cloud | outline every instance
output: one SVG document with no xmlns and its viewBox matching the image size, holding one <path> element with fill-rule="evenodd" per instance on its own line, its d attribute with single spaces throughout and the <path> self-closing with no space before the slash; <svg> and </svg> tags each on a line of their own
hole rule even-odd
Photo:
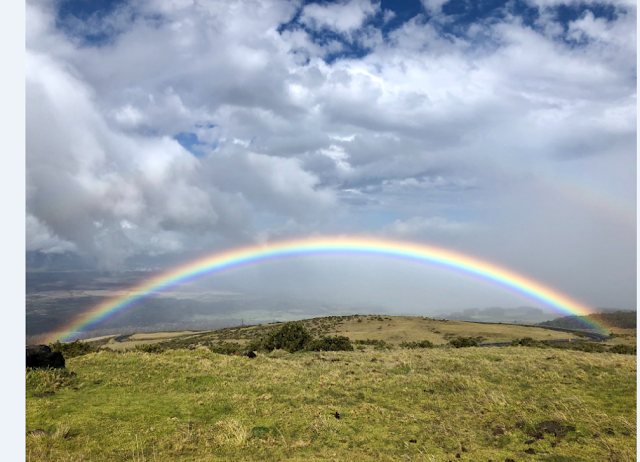
<svg viewBox="0 0 640 462">
<path fill-rule="evenodd" d="M 26 251 L 33 251 L 38 250 L 44 253 L 57 253 L 72 252 L 76 251 L 76 246 L 71 242 L 65 241 L 56 236 L 42 223 L 33 215 L 27 214 L 26 219 Z"/>
<path fill-rule="evenodd" d="M 27 2 L 27 207 L 32 235 L 47 235 L 116 266 L 138 255 L 175 255 L 242 243 L 317 233 L 362 233 L 430 240 L 517 267 L 570 288 L 595 301 L 591 263 L 605 260 L 610 280 L 623 280 L 620 299 L 631 300 L 636 292 L 626 273 L 633 259 L 622 250 L 635 247 L 631 220 L 614 218 L 635 207 L 636 99 L 636 9 L 632 3 L 613 2 L 607 17 L 592 3 L 561 2 L 581 14 L 564 21 L 556 12 L 557 1 L 536 1 L 538 14 L 526 18 L 507 5 L 498 14 L 464 20 L 442 13 L 443 2 L 424 2 L 431 13 L 403 20 L 370 1 L 306 4 L 277 0 L 125 2 L 112 12 L 85 19 L 58 18 L 55 2 Z M 45 238 L 33 240 L 32 248 L 53 248 Z M 555 260 L 567 263 L 561 272 L 548 264 Z"/>
<path fill-rule="evenodd" d="M 391 224 L 386 226 L 382 229 L 382 233 L 386 235 L 403 239 L 426 240 L 433 239 L 433 234 L 455 234 L 468 232 L 474 230 L 474 224 L 453 221 L 442 217 L 413 217 L 407 220 L 397 220 Z"/>
<path fill-rule="evenodd" d="M 425 9 L 429 12 L 433 14 L 435 13 L 439 13 L 441 10 L 443 5 L 447 3 L 450 0 L 421 0 L 421 2 Z"/>
<path fill-rule="evenodd" d="M 380 3 L 373 3 L 369 0 L 346 0 L 341 2 L 323 4 L 311 3 L 305 6 L 302 10 L 299 21 L 306 26 L 313 30 L 320 31 L 325 28 L 343 34 L 352 32 L 361 28 L 366 20 L 380 12 Z"/>
</svg>

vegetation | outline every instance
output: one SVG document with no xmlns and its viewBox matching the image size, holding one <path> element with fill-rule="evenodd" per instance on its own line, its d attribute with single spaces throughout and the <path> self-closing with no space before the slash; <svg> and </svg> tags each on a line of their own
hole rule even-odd
<svg viewBox="0 0 640 462">
<path fill-rule="evenodd" d="M 470 337 L 465 337 L 459 336 L 449 341 L 449 345 L 450 345 L 456 348 L 474 347 L 478 346 L 480 341 L 478 338 Z"/>
<path fill-rule="evenodd" d="M 537 341 L 529 337 L 525 337 L 511 342 L 511 346 L 520 346 L 540 348 L 551 348 L 558 349 L 573 350 L 591 353 L 598 353 L 609 352 L 619 354 L 623 354 L 636 355 L 636 346 L 621 344 L 611 346 L 606 344 L 590 342 L 557 342 Z"/>
<path fill-rule="evenodd" d="M 135 351 L 138 351 L 148 353 L 163 353 L 165 350 L 165 348 L 158 344 L 141 344 L 143 345 L 138 345 L 135 347 Z"/>
<path fill-rule="evenodd" d="M 53 352 L 60 352 L 63 356 L 66 359 L 83 355 L 94 352 L 95 352 L 99 349 L 87 342 L 85 342 L 78 340 L 74 340 L 76 341 L 66 343 L 62 343 L 58 341 L 49 344 L 49 346 Z"/>
<path fill-rule="evenodd" d="M 30 461 L 155 461 L 237 460 L 250 461 L 303 460 L 383 460 L 444 461 L 459 460 L 636 461 L 636 356 L 507 346 L 502 348 L 450 348 L 402 349 L 356 352 L 299 352 L 292 355 L 281 349 L 253 358 L 217 354 L 208 348 L 168 350 L 161 353 L 100 351 L 68 359 L 67 370 L 27 370 L 26 431 L 26 459 Z"/>
<path fill-rule="evenodd" d="M 427 340 L 422 340 L 424 341 L 416 342 L 401 342 L 400 347 L 409 349 L 426 348 L 433 348 L 434 344 L 431 342 Z"/>
<path fill-rule="evenodd" d="M 275 349 L 280 349 L 285 350 L 291 353 L 298 351 L 303 350 L 308 343 L 312 340 L 312 336 L 301 322 L 290 322 L 282 325 L 282 327 L 271 332 L 265 337 L 255 341 L 249 344 L 249 349 L 261 351 L 272 351 Z"/>
<path fill-rule="evenodd" d="M 637 347 L 632 345 L 619 344 L 611 347 L 610 347 L 609 351 L 612 353 L 623 354 L 636 355 L 637 353 Z"/>
<path fill-rule="evenodd" d="M 321 337 L 320 339 L 312 340 L 307 344 L 305 349 L 308 351 L 353 351 L 354 349 L 352 344 L 349 338 L 345 336 L 336 336 L 332 337 Z"/>
<path fill-rule="evenodd" d="M 609 326 L 627 329 L 637 329 L 637 312 L 633 311 L 617 311 L 610 313 L 599 313 L 586 316 L 570 316 L 558 318 L 540 323 L 537 325 L 573 329 L 590 328 L 589 321 L 593 321 L 604 324 Z"/>
<path fill-rule="evenodd" d="M 367 338 L 368 339 L 362 340 L 357 340 L 353 343 L 355 343 L 358 345 L 373 345 L 375 350 L 392 350 L 393 346 L 387 343 L 383 340 L 380 340 L 376 339 L 372 340 Z"/>
<path fill-rule="evenodd" d="M 212 344 L 208 346 L 212 352 L 220 354 L 234 354 L 243 351 L 242 345 L 232 342 L 221 342 L 215 345 Z"/>
</svg>

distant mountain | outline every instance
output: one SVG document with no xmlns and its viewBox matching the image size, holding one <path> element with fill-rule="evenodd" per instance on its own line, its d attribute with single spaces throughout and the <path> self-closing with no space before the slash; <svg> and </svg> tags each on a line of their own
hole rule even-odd
<svg viewBox="0 0 640 462">
<path fill-rule="evenodd" d="M 555 320 L 538 323 L 538 325 L 544 326 L 565 328 L 574 329 L 588 329 L 592 327 L 586 320 L 590 320 L 604 324 L 613 327 L 634 329 L 637 325 L 637 311 L 624 311 L 620 310 L 616 311 L 606 309 L 602 312 L 585 316 L 570 316 L 553 319 Z"/>
</svg>

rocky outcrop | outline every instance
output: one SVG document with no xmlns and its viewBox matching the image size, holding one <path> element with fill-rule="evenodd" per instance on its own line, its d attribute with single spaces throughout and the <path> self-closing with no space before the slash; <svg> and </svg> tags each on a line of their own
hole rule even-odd
<svg viewBox="0 0 640 462">
<path fill-rule="evenodd" d="M 46 345 L 26 345 L 26 368 L 65 368 L 65 360 L 63 356 L 60 352 L 52 352 L 50 348 Z"/>
</svg>

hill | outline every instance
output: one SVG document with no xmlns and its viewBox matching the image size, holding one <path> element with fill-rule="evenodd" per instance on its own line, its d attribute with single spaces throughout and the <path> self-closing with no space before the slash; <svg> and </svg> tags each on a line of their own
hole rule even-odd
<svg viewBox="0 0 640 462">
<path fill-rule="evenodd" d="M 559 462 L 582 462 L 598 460 L 633 461 L 636 453 L 636 357 L 631 355 L 520 347 L 453 348 L 442 344 L 433 348 L 402 348 L 400 342 L 424 340 L 427 333 L 442 340 L 451 335 L 486 333 L 493 340 L 516 336 L 510 329 L 527 329 L 532 336 L 548 332 L 541 328 L 499 325 L 494 332 L 489 325 L 375 315 L 307 320 L 305 324 L 317 336 L 332 333 L 349 334 L 353 340 L 379 337 L 349 352 L 287 352 L 279 349 L 253 358 L 215 353 L 221 342 L 249 342 L 282 328 L 281 323 L 198 333 L 191 332 L 146 334 L 142 337 L 109 338 L 78 344 L 78 356 L 68 355 L 67 370 L 27 370 L 26 457 L 28 461 L 83 460 L 101 461 L 292 460 L 403 460 L 428 461 L 473 460 L 545 460 Z M 95 347 L 152 341 L 157 344 L 132 351 L 106 349 L 87 353 Z"/>
<path fill-rule="evenodd" d="M 585 321 L 595 321 L 613 327 L 624 329 L 637 329 L 637 312 L 633 311 L 616 311 L 614 312 L 607 312 L 592 314 L 588 316 L 570 316 L 558 318 L 552 320 L 539 323 L 536 325 L 574 329 L 580 329 L 589 328 L 589 324 Z"/>
<path fill-rule="evenodd" d="M 404 342 L 413 342 L 427 340 L 436 345 L 445 345 L 453 338 L 461 336 L 478 338 L 480 342 L 508 342 L 525 337 L 530 337 L 535 340 L 578 339 L 580 335 L 546 329 L 540 326 L 515 325 L 509 324 L 441 320 L 423 317 L 375 315 L 354 315 L 350 316 L 335 316 L 309 319 L 300 321 L 314 336 L 331 335 L 348 336 L 352 341 L 363 340 L 381 340 L 394 347 Z M 279 327 L 281 322 L 263 325 L 227 328 L 212 331 L 196 332 L 173 332 L 145 333 L 101 339 L 99 343 L 111 349 L 118 350 L 132 349 L 139 345 L 151 343 L 160 343 L 172 348 L 179 346 L 185 348 L 214 343 L 231 341 L 243 344 L 260 337 Z M 616 339 L 616 343 L 635 343 L 635 333 L 624 339 Z"/>
</svg>

